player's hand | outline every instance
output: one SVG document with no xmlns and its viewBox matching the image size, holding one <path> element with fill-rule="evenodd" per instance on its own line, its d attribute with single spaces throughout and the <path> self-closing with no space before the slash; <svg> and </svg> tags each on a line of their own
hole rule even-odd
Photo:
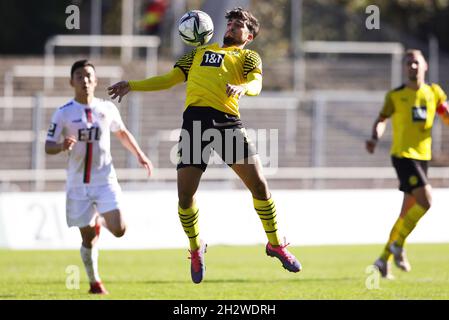
<svg viewBox="0 0 449 320">
<path fill-rule="evenodd" d="M 113 100 L 118 97 L 119 97 L 118 103 L 119 102 L 120 103 L 123 97 L 131 91 L 130 85 L 129 85 L 128 81 L 121 81 L 107 88 L 108 92 L 108 93 L 111 97 L 112 101 Z"/>
<path fill-rule="evenodd" d="M 77 141 L 75 136 L 69 136 L 65 137 L 63 142 L 62 145 L 62 151 L 66 151 L 66 150 L 70 151 L 72 150 L 74 145 Z"/>
<path fill-rule="evenodd" d="M 368 153 L 373 154 L 375 150 L 375 148 L 377 144 L 377 140 L 373 139 L 371 139 L 366 141 L 366 148 L 368 152 Z"/>
<path fill-rule="evenodd" d="M 236 98 L 239 98 L 246 93 L 246 87 L 242 85 L 235 85 L 227 84 L 226 87 L 226 93 L 228 97 L 234 96 L 234 95 L 238 97 Z"/>
<path fill-rule="evenodd" d="M 145 154 L 141 153 L 142 154 L 138 154 L 137 158 L 139 163 L 146 169 L 148 173 L 148 177 L 152 176 L 153 166 L 151 162 Z"/>
</svg>

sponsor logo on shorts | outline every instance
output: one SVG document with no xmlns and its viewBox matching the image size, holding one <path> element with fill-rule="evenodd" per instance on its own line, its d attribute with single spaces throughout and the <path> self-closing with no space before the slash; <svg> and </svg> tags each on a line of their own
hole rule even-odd
<svg viewBox="0 0 449 320">
<path fill-rule="evenodd" d="M 413 175 L 409 177 L 409 184 L 412 186 L 416 186 L 418 183 L 418 177 L 415 175 Z"/>
</svg>

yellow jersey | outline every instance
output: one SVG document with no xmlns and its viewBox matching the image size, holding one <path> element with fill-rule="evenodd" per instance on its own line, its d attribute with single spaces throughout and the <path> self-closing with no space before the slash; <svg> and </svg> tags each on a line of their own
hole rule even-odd
<svg viewBox="0 0 449 320">
<path fill-rule="evenodd" d="M 262 74 L 262 62 L 260 57 L 255 51 L 233 47 L 222 48 L 216 43 L 213 44 L 201 46 L 186 54 L 179 59 L 174 66 L 180 68 L 183 72 L 187 82 L 185 108 L 192 106 L 200 106 L 211 107 L 223 112 L 239 116 L 239 98 L 232 96 L 228 97 L 226 93 L 226 84 L 239 85 L 247 83 L 247 74 L 254 72 Z"/>
<path fill-rule="evenodd" d="M 392 156 L 420 160 L 431 160 L 431 147 L 432 141 L 431 134 L 437 106 L 441 103 L 446 101 L 447 97 L 445 93 L 438 84 L 423 84 L 418 90 L 414 90 L 404 85 L 396 89 L 389 91 L 386 95 L 384 104 L 380 116 L 384 118 L 391 118 L 392 122 L 392 128 L 393 140 L 390 152 Z"/>
</svg>

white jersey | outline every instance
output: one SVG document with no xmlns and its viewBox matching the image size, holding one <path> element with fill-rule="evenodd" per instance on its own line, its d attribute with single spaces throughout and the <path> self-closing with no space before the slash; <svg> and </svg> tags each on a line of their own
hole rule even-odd
<svg viewBox="0 0 449 320">
<path fill-rule="evenodd" d="M 112 159 L 110 149 L 110 131 L 114 132 L 126 129 L 118 110 L 112 102 L 96 98 L 95 97 L 90 105 L 84 105 L 72 100 L 57 110 L 53 115 L 47 136 L 47 141 L 60 142 L 67 136 L 75 136 L 77 140 L 72 150 L 68 152 L 67 187 L 71 187 L 87 185 L 95 186 L 117 182 L 115 170 L 112 163 Z"/>
</svg>

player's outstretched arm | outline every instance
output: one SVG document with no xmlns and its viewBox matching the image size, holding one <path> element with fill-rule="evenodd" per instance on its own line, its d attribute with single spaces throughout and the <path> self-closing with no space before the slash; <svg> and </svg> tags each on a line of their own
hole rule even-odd
<svg viewBox="0 0 449 320">
<path fill-rule="evenodd" d="M 69 137 L 65 137 L 64 141 L 61 143 L 59 143 L 51 141 L 46 141 L 45 144 L 45 152 L 48 154 L 53 155 L 67 150 L 71 151 L 74 145 L 77 141 L 75 137 L 73 136 L 67 136 Z"/>
<path fill-rule="evenodd" d="M 185 81 L 185 76 L 181 69 L 176 67 L 166 74 L 149 78 L 144 80 L 128 81 L 122 81 L 108 87 L 108 93 L 112 99 L 119 97 L 119 103 L 123 97 L 131 91 L 153 91 L 164 90 L 172 87 L 177 84 Z"/>
<path fill-rule="evenodd" d="M 385 118 L 381 116 L 379 116 L 374 123 L 372 131 L 371 139 L 367 140 L 365 144 L 366 144 L 366 148 L 367 150 L 370 154 L 374 153 L 376 145 L 377 145 L 378 139 L 380 139 L 384 133 L 386 128 L 387 118 Z"/>
<path fill-rule="evenodd" d="M 147 171 L 149 176 L 151 176 L 153 168 L 151 161 L 148 158 L 141 149 L 134 137 L 127 129 L 120 130 L 114 133 L 125 148 L 135 155 L 138 161 Z"/>
</svg>

